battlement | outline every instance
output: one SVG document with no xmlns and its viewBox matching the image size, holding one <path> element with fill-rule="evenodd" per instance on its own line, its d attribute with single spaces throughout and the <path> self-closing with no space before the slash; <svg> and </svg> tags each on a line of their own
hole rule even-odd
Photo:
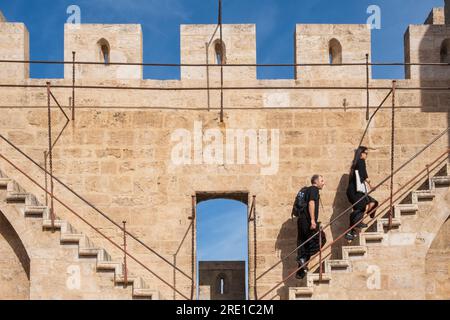
<svg viewBox="0 0 450 320">
<path fill-rule="evenodd" d="M 83 24 L 79 25 L 65 24 L 64 31 L 64 57 L 65 61 L 72 61 L 72 52 L 75 51 L 77 61 L 101 62 L 104 65 L 77 65 L 75 70 L 77 79 L 96 79 L 100 80 L 109 79 L 142 79 L 143 75 L 142 66 L 113 65 L 109 65 L 108 62 L 133 63 L 143 63 L 143 53 L 142 32 L 141 25 L 137 24 Z M 65 78 L 72 78 L 72 65 L 65 65 L 64 74 Z"/>
<path fill-rule="evenodd" d="M 296 63 L 300 64 L 305 63 L 331 64 L 352 63 L 364 63 L 366 60 L 366 54 L 371 54 L 371 33 L 367 25 L 361 24 L 342 24 L 338 25 L 324 24 L 297 24 L 295 34 L 295 50 L 296 54 L 295 59 Z M 302 66 L 296 68 L 296 78 L 309 80 L 316 79 L 366 79 L 366 73 L 365 66 L 356 67 L 354 66 L 330 67 Z"/>
<path fill-rule="evenodd" d="M 220 29 L 214 24 L 180 25 L 180 59 L 182 64 L 210 64 L 210 67 L 186 66 L 181 67 L 181 80 L 209 81 L 210 86 L 215 86 L 219 83 L 221 76 L 220 64 L 247 64 L 251 66 L 223 67 L 223 81 L 243 81 L 256 80 L 256 67 L 252 65 L 257 63 L 256 40 L 256 26 L 252 24 L 224 24 L 222 30 L 222 43 L 220 39 Z M 319 66 L 300 66 L 295 68 L 295 79 L 312 81 L 355 80 L 366 81 L 366 66 L 327 66 L 332 64 L 366 63 L 366 54 L 371 60 L 371 30 L 364 24 L 297 24 L 295 31 L 295 54 L 294 61 L 298 64 L 323 64 Z M 76 65 L 75 72 L 77 80 L 143 80 L 143 67 L 134 65 L 111 65 L 110 62 L 121 63 L 143 63 L 143 42 L 142 29 L 139 24 L 66 24 L 64 28 L 64 61 L 72 61 L 72 52 L 76 52 L 76 61 L 87 62 L 99 62 L 95 65 Z M 405 63 L 426 63 L 448 62 L 450 55 L 450 24 L 444 24 L 449 5 L 446 0 L 446 8 L 433 8 L 424 25 L 410 25 L 405 35 Z M 10 23 L 0 14 L 0 59 L 29 60 L 29 38 L 27 29 L 23 23 Z M 406 66 L 406 77 L 412 79 L 446 79 L 447 68 Z M 23 80 L 29 77 L 29 65 L 4 64 L 0 70 L 0 78 Z M 72 65 L 67 63 L 64 67 L 64 79 L 72 79 Z"/>
<path fill-rule="evenodd" d="M 444 7 L 441 7 L 437 8 L 433 8 L 430 13 L 426 20 L 425 20 L 424 24 L 430 24 L 434 25 L 439 24 L 445 24 L 445 18 Z"/>
</svg>

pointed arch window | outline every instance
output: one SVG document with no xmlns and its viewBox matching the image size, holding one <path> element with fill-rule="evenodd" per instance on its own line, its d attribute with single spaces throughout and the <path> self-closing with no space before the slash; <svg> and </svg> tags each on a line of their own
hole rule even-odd
<svg viewBox="0 0 450 320">
<path fill-rule="evenodd" d="M 337 39 L 334 38 L 329 41 L 329 63 L 332 64 L 342 64 L 342 47 L 340 43 Z"/>
<path fill-rule="evenodd" d="M 214 44 L 214 46 L 215 60 L 217 65 L 226 64 L 226 50 L 225 45 L 222 41 L 218 40 L 216 40 Z"/>
<path fill-rule="evenodd" d="M 99 50 L 100 60 L 102 62 L 106 65 L 108 65 L 110 62 L 110 47 L 109 43 L 106 39 L 102 38 L 97 42 Z"/>
</svg>

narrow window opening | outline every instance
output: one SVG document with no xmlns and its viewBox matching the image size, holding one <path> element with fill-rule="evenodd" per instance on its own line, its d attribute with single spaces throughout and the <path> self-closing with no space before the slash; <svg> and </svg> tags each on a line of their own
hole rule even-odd
<svg viewBox="0 0 450 320">
<path fill-rule="evenodd" d="M 342 64 L 342 47 L 340 43 L 337 39 L 331 39 L 329 43 L 329 63 L 332 64 Z"/>
<path fill-rule="evenodd" d="M 108 65 L 110 62 L 110 46 L 107 40 L 103 38 L 102 39 L 98 41 L 98 43 L 100 54 L 100 61 L 106 65 Z"/>
<path fill-rule="evenodd" d="M 440 54 L 440 62 L 443 63 L 450 63 L 450 39 L 447 39 L 442 42 Z"/>
<path fill-rule="evenodd" d="M 218 39 L 215 43 L 214 47 L 216 63 L 218 65 L 225 64 L 226 62 L 225 47 L 224 43 L 219 40 Z"/>
</svg>

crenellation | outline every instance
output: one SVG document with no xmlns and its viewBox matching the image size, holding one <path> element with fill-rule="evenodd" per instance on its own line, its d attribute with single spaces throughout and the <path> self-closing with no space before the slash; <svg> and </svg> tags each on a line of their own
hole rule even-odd
<svg viewBox="0 0 450 320">
<path fill-rule="evenodd" d="M 76 79 L 108 80 L 139 80 L 143 78 L 143 67 L 130 65 L 108 65 L 108 62 L 123 63 L 143 63 L 143 45 L 141 25 L 135 24 L 116 24 L 112 25 L 96 24 L 83 24 L 79 25 L 65 24 L 64 29 L 64 61 L 72 61 L 72 52 L 76 51 L 76 61 L 102 63 L 99 65 L 75 65 Z M 72 64 L 66 64 L 64 68 L 64 79 L 72 79 Z"/>
<path fill-rule="evenodd" d="M 445 24 L 445 12 L 444 7 L 440 7 L 438 8 L 433 8 L 430 13 L 426 20 L 425 20 L 424 24 L 436 25 L 440 25 Z"/>
</svg>

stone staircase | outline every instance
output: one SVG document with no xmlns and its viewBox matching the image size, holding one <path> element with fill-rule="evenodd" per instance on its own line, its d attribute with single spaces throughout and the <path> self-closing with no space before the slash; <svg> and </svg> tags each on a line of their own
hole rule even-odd
<svg viewBox="0 0 450 320">
<path fill-rule="evenodd" d="M 84 234 L 76 230 L 68 221 L 55 217 L 54 224 L 54 228 L 60 232 L 60 242 L 61 246 L 78 244 L 78 258 L 96 258 L 91 262 L 96 264 L 94 269 L 99 273 L 111 273 L 115 287 L 122 287 L 131 286 L 132 299 L 144 299 L 159 300 L 159 292 L 155 290 L 150 289 L 141 277 L 128 273 L 126 285 L 123 273 L 123 262 L 113 261 L 105 249 L 95 246 L 89 238 Z M 27 192 L 13 180 L 7 177 L 0 170 L 0 189 L 6 190 L 6 203 L 16 205 L 23 214 L 24 219 L 31 218 L 38 219 L 42 219 L 42 232 L 52 232 L 52 224 L 49 206 L 41 205 L 34 195 Z"/>
<path fill-rule="evenodd" d="M 402 221 L 405 225 L 411 217 L 415 217 L 420 209 L 420 205 L 433 201 L 436 195 L 437 188 L 448 188 L 450 185 L 450 164 L 446 163 L 438 173 L 426 182 L 426 189 L 413 191 L 398 204 L 396 204 L 392 221 L 392 229 L 388 231 L 389 219 L 385 217 L 377 219 L 373 225 L 360 232 L 357 239 L 352 242 L 357 242 L 359 238 L 359 244 L 342 246 L 342 259 L 326 259 L 323 264 L 324 267 L 321 280 L 318 273 L 308 273 L 306 277 L 306 287 L 289 287 L 289 300 L 297 300 L 312 299 L 319 286 L 324 285 L 332 285 L 334 276 L 338 273 L 352 273 L 356 262 L 362 261 L 370 257 L 370 248 L 387 248 L 385 246 L 391 246 L 391 238 L 402 234 Z M 318 265 L 318 261 L 317 257 L 310 262 L 311 265 Z M 403 233 L 408 236 L 410 235 L 409 230 Z M 407 241 L 414 243 L 415 237 Z M 415 232 L 420 232 L 420 230 L 415 230 Z M 410 225 L 407 229 L 411 229 Z"/>
</svg>

